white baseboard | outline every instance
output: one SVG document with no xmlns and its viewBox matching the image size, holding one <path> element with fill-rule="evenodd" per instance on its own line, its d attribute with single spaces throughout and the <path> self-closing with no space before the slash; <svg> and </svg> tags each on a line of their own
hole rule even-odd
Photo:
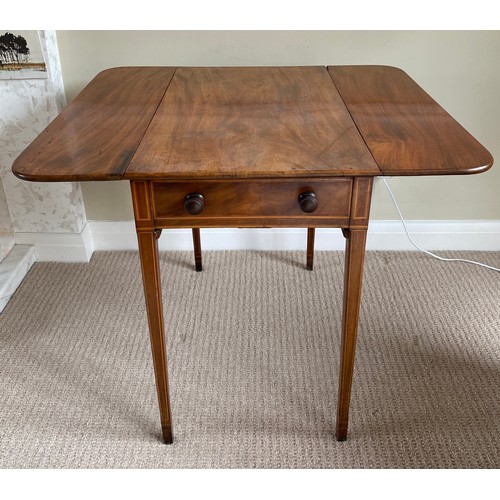
<svg viewBox="0 0 500 500">
<path fill-rule="evenodd" d="M 88 222 L 81 233 L 15 233 L 15 243 L 21 245 L 34 245 L 36 261 L 40 262 L 45 261 L 70 262 L 89 262 L 94 250 L 91 230 L 91 226 Z"/>
<path fill-rule="evenodd" d="M 36 261 L 88 262 L 94 251 L 129 250 L 138 250 L 134 221 L 115 222 L 111 221 L 89 221 L 81 234 L 41 233 L 16 233 L 16 243 L 35 245 Z M 418 245 L 428 250 L 473 250 L 500 251 L 500 221 L 407 221 L 407 228 Z M 283 228 L 229 229 L 202 229 L 201 236 L 203 250 L 304 250 L 306 246 L 306 229 Z M 370 222 L 367 241 L 367 250 L 416 250 L 409 241 L 399 221 L 376 221 Z M 159 242 L 160 250 L 192 250 L 192 238 L 190 229 L 164 230 Z M 344 250 L 345 241 L 339 229 L 317 229 L 315 245 L 316 250 Z"/>
<path fill-rule="evenodd" d="M 417 245 L 428 250 L 463 250 L 500 251 L 500 221 L 490 220 L 492 221 L 468 220 L 466 221 L 406 221 L 406 225 L 411 236 Z M 403 251 L 416 250 L 409 240 L 400 221 L 375 221 L 370 222 L 367 240 L 367 250 L 399 250 Z"/>
<path fill-rule="evenodd" d="M 496 251 L 500 250 L 500 221 L 409 221 L 406 226 L 416 243 L 424 248 L 432 250 L 477 250 Z M 306 229 L 285 228 L 225 229 L 201 229 L 202 249 L 211 250 L 301 250 L 306 248 Z M 95 250 L 137 250 L 134 221 L 117 222 L 91 221 L 90 224 Z M 407 238 L 400 221 L 371 221 L 369 227 L 367 242 L 367 250 L 415 250 Z M 159 241 L 160 250 L 192 250 L 191 229 L 172 229 L 163 231 Z M 316 250 L 343 250 L 346 244 L 340 229 L 317 229 L 315 245 Z"/>
<path fill-rule="evenodd" d="M 406 226 L 416 243 L 425 248 L 433 250 L 484 250 L 491 251 L 500 250 L 500 221 L 409 221 Z M 303 250 L 306 246 L 306 229 L 285 228 L 253 229 L 224 229 L 202 229 L 202 247 L 207 250 Z M 134 221 L 114 222 L 90 221 L 95 250 L 110 250 L 137 249 Z M 415 250 L 407 238 L 400 221 L 371 221 L 369 227 L 367 242 L 367 250 Z M 192 250 L 191 230 L 187 229 L 164 230 L 159 242 L 160 250 Z M 340 229 L 317 229 L 315 245 L 316 250 L 343 250 L 346 244 Z"/>
</svg>

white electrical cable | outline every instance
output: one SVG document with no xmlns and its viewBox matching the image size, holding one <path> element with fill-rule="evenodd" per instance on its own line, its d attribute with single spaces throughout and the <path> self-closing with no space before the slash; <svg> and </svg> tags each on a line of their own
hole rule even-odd
<svg viewBox="0 0 500 500">
<path fill-rule="evenodd" d="M 409 233 L 404 219 L 394 196 L 385 178 L 381 177 L 389 193 L 395 207 L 398 213 L 404 228 L 406 234 L 408 238 L 414 247 L 419 250 L 439 260 L 444 261 L 455 261 L 464 262 L 484 267 L 495 271 L 500 272 L 500 269 L 483 263 L 478 262 L 465 259 L 455 258 L 447 258 L 439 256 L 431 252 L 420 247 L 414 242 Z"/>
</svg>

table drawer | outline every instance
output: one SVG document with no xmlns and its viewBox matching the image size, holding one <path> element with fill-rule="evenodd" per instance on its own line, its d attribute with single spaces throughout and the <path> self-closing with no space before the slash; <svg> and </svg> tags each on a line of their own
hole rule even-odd
<svg viewBox="0 0 500 500">
<path fill-rule="evenodd" d="M 183 227 L 204 226 L 229 226 L 248 227 L 282 225 L 293 227 L 309 226 L 312 220 L 317 221 L 317 226 L 343 225 L 349 220 L 352 185 L 352 178 L 328 178 L 326 179 L 213 180 L 195 181 L 159 181 L 152 184 L 153 207 L 155 222 L 160 225 Z M 287 223 L 288 218 L 292 219 Z"/>
</svg>

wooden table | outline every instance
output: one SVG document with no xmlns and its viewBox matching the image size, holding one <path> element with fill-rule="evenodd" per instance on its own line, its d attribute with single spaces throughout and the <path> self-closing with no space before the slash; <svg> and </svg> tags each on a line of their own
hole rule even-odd
<svg viewBox="0 0 500 500">
<path fill-rule="evenodd" d="M 110 69 L 100 73 L 17 159 L 12 170 L 20 178 L 32 181 L 76 181 L 128 179 L 131 186 L 164 443 L 173 442 L 157 242 L 161 229 L 187 227 L 340 227 L 346 239 L 342 334 L 336 429 L 336 439 L 346 440 L 361 291 L 365 245 L 374 176 L 467 174 L 485 171 L 493 164 L 492 156 L 405 73 L 398 68 L 383 66 L 331 66 L 327 67 L 265 67 L 215 68 L 124 67 Z"/>
</svg>

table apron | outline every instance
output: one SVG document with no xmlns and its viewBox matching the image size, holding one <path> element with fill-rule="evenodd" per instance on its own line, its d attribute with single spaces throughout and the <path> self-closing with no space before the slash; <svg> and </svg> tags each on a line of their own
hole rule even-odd
<svg viewBox="0 0 500 500">
<path fill-rule="evenodd" d="M 353 186 L 353 178 L 335 178 L 257 179 L 197 180 L 175 181 L 152 181 L 150 185 L 150 196 L 155 227 L 159 228 L 176 227 L 344 227 L 349 224 Z M 199 214 L 189 214 L 184 205 L 187 196 L 194 195 L 202 195 L 204 206 Z M 305 193 L 313 193 L 318 206 L 311 212 L 305 212 L 299 202 L 299 196 Z"/>
<path fill-rule="evenodd" d="M 137 231 L 174 228 L 213 227 L 246 228 L 259 227 L 318 227 L 362 229 L 368 226 L 372 181 L 371 177 L 338 177 L 332 178 L 199 180 L 167 181 L 146 180 L 131 181 Z M 200 213 L 193 215 L 186 212 L 185 204 L 186 196 L 197 193 L 203 195 L 203 207 Z M 317 208 L 311 213 L 304 212 L 299 202 L 299 194 L 313 192 L 318 202 Z"/>
</svg>

